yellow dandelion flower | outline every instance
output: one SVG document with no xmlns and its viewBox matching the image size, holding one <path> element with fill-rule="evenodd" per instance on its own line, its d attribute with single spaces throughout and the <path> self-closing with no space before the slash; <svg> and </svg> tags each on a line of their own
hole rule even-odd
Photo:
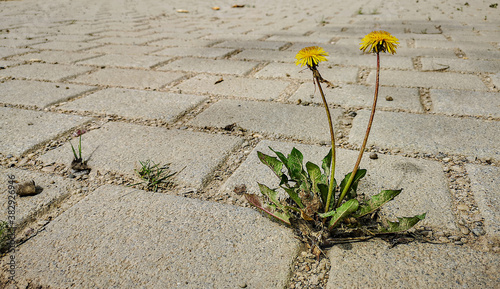
<svg viewBox="0 0 500 289">
<path fill-rule="evenodd" d="M 360 50 L 366 51 L 367 49 L 371 52 L 377 53 L 382 52 L 388 52 L 392 54 L 396 53 L 396 49 L 399 44 L 398 39 L 389 33 L 385 31 L 373 31 L 365 36 L 362 40 Z"/>
<path fill-rule="evenodd" d="M 323 48 L 317 46 L 313 46 L 311 47 L 307 47 L 300 50 L 295 57 L 297 59 L 296 61 L 296 65 L 302 64 L 300 65 L 302 66 L 306 65 L 309 67 L 315 67 L 319 62 L 328 60 L 324 57 L 329 55 L 328 54 L 328 53 L 323 50 Z"/>
</svg>

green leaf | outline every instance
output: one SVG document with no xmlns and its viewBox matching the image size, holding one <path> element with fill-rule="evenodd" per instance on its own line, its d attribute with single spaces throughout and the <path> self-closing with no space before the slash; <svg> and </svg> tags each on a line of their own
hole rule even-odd
<svg viewBox="0 0 500 289">
<path fill-rule="evenodd" d="M 271 189 L 266 186 L 262 184 L 258 183 L 259 187 L 260 190 L 262 194 L 268 197 L 270 201 L 276 205 L 280 210 L 286 211 L 285 207 L 284 207 L 278 199 L 278 192 L 274 191 L 276 190 Z"/>
<path fill-rule="evenodd" d="M 281 152 L 273 150 L 270 146 L 269 149 L 274 152 L 285 166 L 288 170 L 288 160 Z"/>
<path fill-rule="evenodd" d="M 328 193 L 328 185 L 324 184 L 320 183 L 322 184 L 318 184 L 317 187 L 318 187 L 321 198 L 322 201 L 325 206 L 326 204 Z M 333 206 L 333 201 L 332 204 Z"/>
<path fill-rule="evenodd" d="M 281 179 L 281 178 L 283 174 L 282 169 L 284 164 L 275 157 L 272 157 L 263 153 L 259 151 L 257 153 L 260 161 L 264 164 L 268 166 L 275 174 L 277 176 Z"/>
<path fill-rule="evenodd" d="M 303 168 L 303 156 L 301 152 L 295 148 L 293 148 L 291 152 L 288 156 L 288 166 L 290 177 L 291 177 L 298 180 L 305 180 L 305 176 Z"/>
<path fill-rule="evenodd" d="M 356 197 L 356 193 L 358 184 L 361 178 L 363 178 L 366 174 L 367 170 L 365 169 L 361 169 L 357 170 L 356 174 L 346 195 L 348 200 L 349 199 Z M 348 173 L 342 181 L 340 185 L 340 191 L 343 192 L 344 188 L 346 185 L 352 173 L 353 172 L 349 173 Z"/>
<path fill-rule="evenodd" d="M 402 190 L 382 190 L 379 194 L 375 195 L 369 199 L 366 203 L 361 205 L 358 210 L 357 214 L 355 216 L 356 218 L 361 217 L 370 213 L 371 213 L 379 208 L 386 203 L 390 201 L 400 194 Z"/>
<path fill-rule="evenodd" d="M 289 225 L 291 225 L 290 220 L 290 215 L 289 215 L 285 212 L 286 213 L 282 213 L 277 211 L 271 207 L 267 207 L 263 206 L 258 196 L 251 194 L 245 194 L 245 197 L 249 203 L 253 205 L 264 212 L 277 219 Z"/>
<path fill-rule="evenodd" d="M 355 199 L 352 199 L 347 201 L 335 210 L 324 214 L 319 214 L 321 218 L 322 217 L 326 217 L 333 216 L 332 217 L 329 224 L 329 230 L 333 229 L 338 223 L 341 220 L 353 213 L 357 210 L 359 206 L 359 202 Z"/>
<path fill-rule="evenodd" d="M 295 190 L 296 189 L 288 188 L 283 188 L 294 202 L 302 209 L 305 207 L 302 203 L 300 198 L 298 194 Z"/>
<path fill-rule="evenodd" d="M 316 194 L 319 193 L 318 190 L 317 186 L 322 180 L 322 176 L 320 168 L 315 164 L 311 162 L 307 162 L 306 164 L 306 168 L 312 183 L 313 190 Z"/>
<path fill-rule="evenodd" d="M 423 214 L 414 216 L 415 217 L 407 217 L 399 218 L 398 216 L 398 221 L 396 222 L 388 222 L 388 226 L 386 227 L 379 227 L 378 231 L 374 233 L 384 234 L 387 233 L 393 233 L 405 231 L 409 229 L 422 220 L 425 219 L 426 213 Z"/>
<path fill-rule="evenodd" d="M 332 158 L 332 149 L 330 149 L 328 154 L 326 155 L 322 161 L 322 167 L 325 174 L 326 175 L 328 176 L 330 173 Z"/>
</svg>

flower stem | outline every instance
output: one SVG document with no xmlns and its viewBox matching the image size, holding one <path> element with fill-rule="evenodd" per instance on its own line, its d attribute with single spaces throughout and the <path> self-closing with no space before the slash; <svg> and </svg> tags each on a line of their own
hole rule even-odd
<svg viewBox="0 0 500 289">
<path fill-rule="evenodd" d="M 336 207 L 339 207 L 346 194 L 350 188 L 351 185 L 358 169 L 365 149 L 373 121 L 378 97 L 379 82 L 380 64 L 380 59 L 379 52 L 377 52 L 377 64 L 376 81 L 374 98 L 371 113 L 368 124 L 363 142 L 357 159 L 356 163 L 348 181 L 343 190 L 337 202 Z"/>
<path fill-rule="evenodd" d="M 330 172 L 330 178 L 328 191 L 327 200 L 325 206 L 325 213 L 328 212 L 332 198 L 333 192 L 335 188 L 334 187 L 335 164 L 336 158 L 335 139 L 333 125 L 330 112 L 324 93 L 320 84 L 323 79 L 320 74 L 318 70 L 314 67 L 310 69 L 313 71 L 313 75 L 316 81 L 318 87 L 324 104 L 329 125 L 331 140 L 332 159 L 331 163 Z"/>
</svg>

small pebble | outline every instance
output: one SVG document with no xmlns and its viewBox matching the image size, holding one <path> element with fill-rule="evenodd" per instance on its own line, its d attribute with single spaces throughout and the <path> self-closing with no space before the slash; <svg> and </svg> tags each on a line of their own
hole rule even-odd
<svg viewBox="0 0 500 289">
<path fill-rule="evenodd" d="M 355 117 L 357 114 L 355 111 L 351 111 L 347 114 L 351 117 Z"/>
<path fill-rule="evenodd" d="M 463 211 L 468 211 L 469 209 L 469 207 L 468 206 L 463 204 L 459 204 L 457 207 L 458 210 Z"/>
<path fill-rule="evenodd" d="M 454 244 L 457 245 L 463 245 L 463 242 L 459 241 L 455 241 Z"/>
<path fill-rule="evenodd" d="M 463 227 L 460 229 L 462 234 L 467 235 L 471 232 L 470 231 L 467 227 Z"/>
<path fill-rule="evenodd" d="M 385 100 L 386 98 L 386 101 L 393 101 L 393 97 L 389 96 L 386 96 Z"/>
<path fill-rule="evenodd" d="M 372 159 L 378 159 L 378 157 L 377 153 L 373 152 L 372 151 L 369 155 L 369 158 Z"/>
</svg>

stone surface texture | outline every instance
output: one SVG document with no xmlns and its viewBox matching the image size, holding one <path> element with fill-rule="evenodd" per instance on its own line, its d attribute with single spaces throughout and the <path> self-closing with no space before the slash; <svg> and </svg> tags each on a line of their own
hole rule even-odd
<svg viewBox="0 0 500 289">
<path fill-rule="evenodd" d="M 44 188 L 40 195 L 18 198 L 18 224 L 38 230 L 16 234 L 19 263 L 16 284 L 4 283 L 10 272 L 0 270 L 0 288 L 288 288 L 500 288 L 498 269 L 500 246 L 499 212 L 500 124 L 500 20 L 496 1 L 399 1 L 391 0 L 273 1 L 257 0 L 238 3 L 234 1 L 112 0 L 0 1 L 0 189 L 1 218 L 7 218 L 7 176 L 13 172 L 19 181 L 31 179 Z M 324 253 L 315 261 L 290 228 L 268 220 L 251 207 L 235 187 L 245 183 L 248 192 L 259 194 L 257 182 L 273 186 L 280 185 L 270 170 L 257 159 L 257 150 L 270 154 L 269 146 L 287 153 L 294 147 L 301 149 L 306 159 L 319 164 L 331 145 L 323 100 L 309 68 L 296 66 L 296 53 L 306 46 L 321 46 L 329 55 L 317 67 L 325 81 L 321 85 L 332 113 L 338 156 L 336 179 L 341 180 L 352 168 L 364 137 L 375 91 L 377 56 L 359 49 L 362 37 L 374 30 L 386 30 L 400 40 L 396 54 L 380 53 L 380 86 L 374 122 L 361 166 L 369 170 L 358 189 L 369 197 L 383 189 L 403 189 L 402 193 L 379 211 L 387 219 L 428 213 L 413 231 L 434 243 L 399 244 L 391 249 L 377 237 L 371 241 L 323 248 Z M 141 190 L 140 162 L 168 165 L 175 185 L 154 192 Z M 75 145 L 82 131 L 82 154 L 91 169 L 89 173 L 70 170 L 73 155 L 68 139 Z M 0 257 L 1 267 L 6 268 L 11 254 Z"/>
</svg>

